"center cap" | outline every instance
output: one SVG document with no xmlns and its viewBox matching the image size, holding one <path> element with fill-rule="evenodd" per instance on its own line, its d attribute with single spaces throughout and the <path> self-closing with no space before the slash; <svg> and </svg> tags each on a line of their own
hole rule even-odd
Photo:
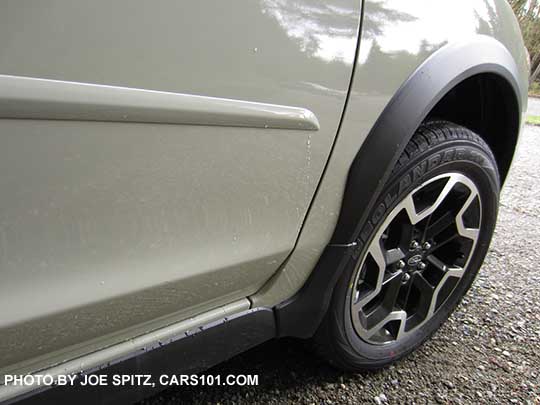
<svg viewBox="0 0 540 405">
<path fill-rule="evenodd" d="M 409 266 L 413 267 L 417 265 L 422 261 L 423 257 L 422 255 L 418 254 L 409 258 L 407 262 Z"/>
</svg>

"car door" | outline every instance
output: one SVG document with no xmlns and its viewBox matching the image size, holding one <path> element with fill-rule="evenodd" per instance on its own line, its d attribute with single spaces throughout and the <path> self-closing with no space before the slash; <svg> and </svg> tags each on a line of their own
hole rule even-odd
<svg viewBox="0 0 540 405">
<path fill-rule="evenodd" d="M 0 366 L 36 365 L 57 353 L 64 359 L 87 352 L 125 337 L 121 332 L 173 314 L 180 320 L 253 293 L 275 272 L 292 249 L 336 136 L 350 81 L 357 40 L 361 2 L 350 0 L 312 1 L 261 0 L 225 1 L 129 1 L 7 0 L 2 3 L 0 17 L 0 306 L 5 309 L 0 318 Z"/>
</svg>

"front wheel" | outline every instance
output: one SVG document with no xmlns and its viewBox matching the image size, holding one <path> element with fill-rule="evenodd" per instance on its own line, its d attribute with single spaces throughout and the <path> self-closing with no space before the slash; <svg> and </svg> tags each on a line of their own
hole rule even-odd
<svg viewBox="0 0 540 405">
<path fill-rule="evenodd" d="M 370 369 L 383 367 L 410 353 L 434 333 L 449 316 L 471 285 L 486 255 L 496 222 L 500 187 L 496 162 L 490 149 L 480 137 L 467 129 L 448 122 L 431 122 L 422 126 L 410 141 L 393 170 L 390 178 L 369 215 L 358 242 L 361 249 L 357 257 L 352 259 L 335 287 L 330 307 L 315 337 L 316 346 L 321 354 L 335 366 L 350 370 Z"/>
</svg>

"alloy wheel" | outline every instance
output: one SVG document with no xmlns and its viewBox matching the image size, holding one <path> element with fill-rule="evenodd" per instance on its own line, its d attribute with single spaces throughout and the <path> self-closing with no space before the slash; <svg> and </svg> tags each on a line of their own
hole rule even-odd
<svg viewBox="0 0 540 405">
<path fill-rule="evenodd" d="M 451 295 L 467 270 L 467 266 L 476 247 L 482 220 L 482 209 L 480 195 L 474 181 L 460 173 L 447 173 L 428 180 L 411 192 L 392 210 L 381 224 L 360 260 L 352 279 L 351 315 L 354 328 L 361 339 L 372 344 L 382 345 L 398 341 L 419 328 L 430 319 Z"/>
</svg>

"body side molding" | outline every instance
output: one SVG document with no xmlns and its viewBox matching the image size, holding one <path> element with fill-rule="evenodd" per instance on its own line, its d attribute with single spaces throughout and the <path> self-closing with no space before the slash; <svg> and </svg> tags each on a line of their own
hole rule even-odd
<svg viewBox="0 0 540 405">
<path fill-rule="evenodd" d="M 158 91 L 121 87 L 4 75 L 0 75 L 0 118 L 69 120 L 177 124 L 284 129 L 299 130 L 319 130 L 319 123 L 315 115 L 307 109 L 294 107 L 246 101 Z"/>
</svg>

